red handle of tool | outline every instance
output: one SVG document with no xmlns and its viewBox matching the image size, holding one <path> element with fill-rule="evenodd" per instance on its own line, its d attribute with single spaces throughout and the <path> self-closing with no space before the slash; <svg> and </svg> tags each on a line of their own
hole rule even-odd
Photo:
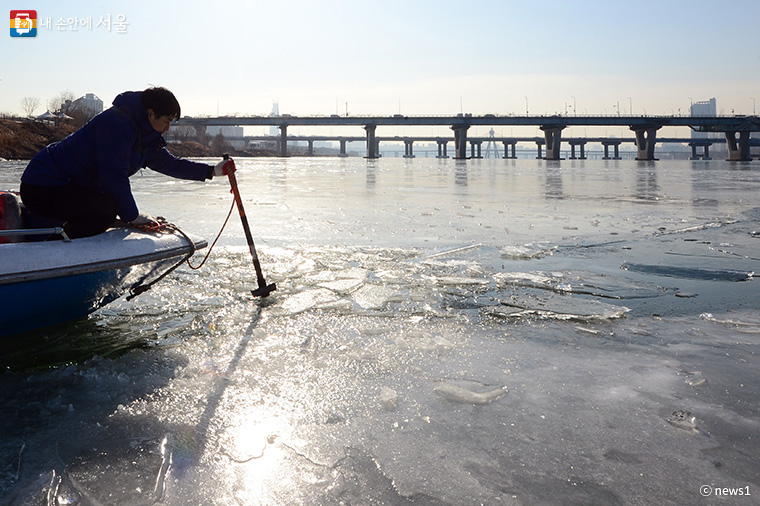
<svg viewBox="0 0 760 506">
<path fill-rule="evenodd" d="M 228 163 L 232 164 L 232 170 L 228 172 L 228 176 L 235 202 L 238 209 L 248 245 L 252 256 L 253 263 L 257 277 L 257 281 L 260 287 L 266 286 L 266 282 L 264 278 L 249 226 L 236 180 L 234 160 L 230 159 Z"/>
</svg>

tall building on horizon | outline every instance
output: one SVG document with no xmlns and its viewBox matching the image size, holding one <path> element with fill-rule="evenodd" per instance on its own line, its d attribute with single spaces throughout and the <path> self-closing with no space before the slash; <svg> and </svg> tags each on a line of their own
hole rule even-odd
<svg viewBox="0 0 760 506">
<path fill-rule="evenodd" d="M 710 100 L 693 102 L 690 108 L 690 115 L 694 116 L 717 117 L 717 105 L 716 100 L 713 96 Z M 692 131 L 692 139 L 696 139 L 715 138 L 720 136 L 714 133 Z"/>
<path fill-rule="evenodd" d="M 279 109 L 279 102 L 273 102 L 272 113 L 271 111 L 270 117 L 276 117 L 280 116 Z M 272 136 L 278 136 L 280 132 L 279 126 L 271 125 L 269 135 Z"/>
</svg>

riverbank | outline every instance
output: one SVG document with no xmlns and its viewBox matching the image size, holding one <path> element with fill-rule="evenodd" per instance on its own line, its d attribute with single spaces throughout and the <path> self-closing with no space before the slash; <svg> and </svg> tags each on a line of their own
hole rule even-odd
<svg viewBox="0 0 760 506">
<path fill-rule="evenodd" d="M 16 159 L 29 159 L 51 142 L 60 141 L 72 132 L 74 128 L 64 125 L 57 127 L 38 122 L 7 119 L 0 119 L 0 158 L 11 160 Z"/>
<path fill-rule="evenodd" d="M 53 142 L 60 141 L 76 130 L 67 124 L 56 126 L 38 122 L 8 119 L 0 119 L 0 159 L 15 160 L 23 160 L 30 159 L 43 148 Z M 173 143 L 167 145 L 167 149 L 174 155 L 180 157 L 209 157 L 220 156 L 225 152 L 235 156 L 274 156 L 273 152 L 269 150 L 256 149 L 250 150 L 239 150 L 228 145 L 211 147 L 205 146 L 197 142 L 191 142 Z"/>
</svg>

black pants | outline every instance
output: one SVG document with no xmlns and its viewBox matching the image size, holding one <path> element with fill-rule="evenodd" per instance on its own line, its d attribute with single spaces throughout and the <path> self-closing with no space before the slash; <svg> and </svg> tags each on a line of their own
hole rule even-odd
<svg viewBox="0 0 760 506">
<path fill-rule="evenodd" d="M 89 237 L 103 232 L 115 221 L 118 211 L 117 204 L 114 198 L 87 188 L 72 184 L 61 186 L 43 186 L 21 183 L 20 192 L 22 200 L 28 211 L 35 215 L 58 222 L 58 226 L 62 225 L 67 235 L 71 238 Z"/>
</svg>

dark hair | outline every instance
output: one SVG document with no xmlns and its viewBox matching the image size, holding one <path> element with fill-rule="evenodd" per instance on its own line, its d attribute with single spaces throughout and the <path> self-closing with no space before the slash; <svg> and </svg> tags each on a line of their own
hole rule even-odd
<svg viewBox="0 0 760 506">
<path fill-rule="evenodd" d="M 141 95 L 141 101 L 145 109 L 152 109 L 157 117 L 166 116 L 171 116 L 179 120 L 181 111 L 179 103 L 173 93 L 167 89 L 162 87 L 152 87 L 143 91 Z"/>
</svg>

